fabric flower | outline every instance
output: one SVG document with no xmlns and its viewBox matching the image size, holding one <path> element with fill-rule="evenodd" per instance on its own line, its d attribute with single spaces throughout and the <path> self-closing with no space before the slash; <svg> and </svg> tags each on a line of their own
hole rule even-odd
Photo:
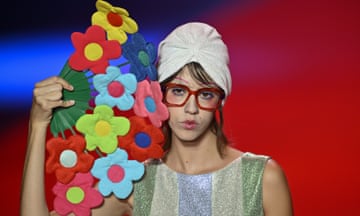
<svg viewBox="0 0 360 216">
<path fill-rule="evenodd" d="M 128 133 L 130 125 L 130 123 L 128 119 L 124 117 L 120 117 L 114 116 L 113 110 L 108 106 L 104 105 L 100 105 L 95 107 L 93 114 L 86 114 L 80 117 L 76 123 L 76 129 L 84 134 L 87 144 L 86 148 L 91 151 L 98 147 L 102 152 L 107 153 L 111 153 L 116 150 L 117 146 L 117 136 L 122 136 Z"/>
<path fill-rule="evenodd" d="M 160 129 L 156 127 L 151 124 L 146 123 L 146 120 L 142 118 L 137 116 L 129 117 L 130 123 L 130 130 L 126 136 L 118 138 L 119 142 L 119 147 L 126 150 L 132 158 L 142 162 L 150 158 L 161 158 L 163 155 L 163 151 L 162 146 L 164 139 L 163 133 Z"/>
<path fill-rule="evenodd" d="M 160 88 L 160 84 L 156 81 L 151 81 L 150 83 L 146 80 L 142 80 L 144 81 L 138 83 L 137 92 L 136 90 L 135 96 L 136 100 L 134 106 L 134 110 L 135 114 L 141 117 L 148 117 L 153 125 L 156 127 L 160 127 L 162 125 L 162 121 L 168 119 L 169 115 L 167 108 L 162 102 L 162 93 Z"/>
<path fill-rule="evenodd" d="M 118 148 L 113 154 L 109 154 L 105 157 L 100 158 L 96 160 L 92 169 L 91 170 L 92 175 L 100 180 L 98 186 L 99 190 L 103 196 L 107 196 L 113 192 L 116 197 L 120 199 L 124 199 L 128 197 L 131 193 L 133 189 L 132 181 L 137 181 L 143 176 L 144 172 L 144 165 L 134 160 L 128 160 L 128 156 L 126 152 Z"/>
<path fill-rule="evenodd" d="M 121 55 L 121 48 L 119 42 L 114 40 L 106 40 L 106 33 L 102 27 L 98 26 L 90 26 L 86 31 L 86 33 L 84 34 L 77 32 L 72 33 L 71 38 L 73 44 L 76 49 L 74 53 L 70 56 L 69 63 L 72 69 L 80 71 L 87 69 L 89 69 L 96 74 L 101 73 L 105 73 L 105 69 L 109 64 L 109 59 L 118 59 Z"/>
<path fill-rule="evenodd" d="M 122 44 L 126 42 L 127 36 L 126 32 L 131 34 L 137 32 L 138 28 L 137 23 L 133 19 L 129 17 L 129 13 L 126 9 L 118 7 L 113 7 L 109 2 L 103 1 L 98 0 L 96 3 L 96 7 L 98 11 L 92 15 L 92 25 L 98 25 L 102 27 L 107 31 L 107 35 L 109 40 L 116 40 Z"/>
<path fill-rule="evenodd" d="M 95 101 L 96 105 L 103 105 L 101 104 L 107 105 L 111 107 L 117 106 L 121 110 L 128 110 L 132 108 L 134 104 L 134 99 L 132 95 L 135 91 L 137 86 L 137 82 L 136 77 L 132 74 L 122 74 L 119 68 L 114 66 L 109 66 L 106 70 L 106 74 L 101 74 L 97 75 L 93 78 L 94 88 L 100 93 L 96 96 Z"/>
<path fill-rule="evenodd" d="M 46 164 L 46 171 L 49 173 L 55 172 L 56 177 L 59 182 L 66 184 L 72 180 L 77 172 L 88 172 L 93 165 L 94 159 L 92 155 L 84 153 L 85 145 L 85 139 L 81 136 L 77 135 L 73 136 L 66 140 L 61 138 L 53 138 L 48 141 L 46 145 L 47 150 L 49 154 Z"/>
<path fill-rule="evenodd" d="M 122 48 L 124 57 L 131 62 L 130 69 L 130 73 L 135 74 L 137 79 L 139 82 L 143 80 L 148 76 L 150 80 L 157 80 L 157 71 L 155 67 L 156 53 L 156 49 L 152 43 L 147 43 L 141 34 L 137 33 L 132 36 L 132 40 L 124 44 Z"/>
<path fill-rule="evenodd" d="M 57 213 L 61 215 L 67 215 L 72 212 L 78 216 L 89 216 L 91 213 L 91 208 L 96 207 L 103 203 L 103 198 L 101 194 L 96 190 L 92 187 L 94 182 L 94 180 L 90 173 L 78 173 L 72 181 L 67 185 L 57 182 L 53 188 L 53 191 L 56 195 L 54 202 L 54 208 Z"/>
</svg>

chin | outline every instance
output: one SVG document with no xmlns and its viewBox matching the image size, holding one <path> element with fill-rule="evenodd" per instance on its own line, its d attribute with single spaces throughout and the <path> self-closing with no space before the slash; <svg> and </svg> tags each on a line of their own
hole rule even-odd
<svg viewBox="0 0 360 216">
<path fill-rule="evenodd" d="M 196 131 L 181 131 L 183 132 L 175 133 L 173 131 L 174 136 L 173 139 L 176 139 L 183 143 L 190 143 L 188 144 L 199 142 L 203 136 L 204 134 L 205 133 L 200 133 Z"/>
</svg>

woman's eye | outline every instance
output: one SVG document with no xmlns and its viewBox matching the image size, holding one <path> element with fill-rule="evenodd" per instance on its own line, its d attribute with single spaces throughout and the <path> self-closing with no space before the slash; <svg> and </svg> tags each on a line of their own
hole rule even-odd
<svg viewBox="0 0 360 216">
<path fill-rule="evenodd" d="M 181 96 L 185 94 L 186 92 L 186 90 L 182 88 L 178 87 L 175 87 L 171 89 L 172 94 L 177 96 Z"/>
<path fill-rule="evenodd" d="M 207 91 L 204 91 L 200 93 L 200 97 L 203 99 L 209 100 L 215 97 L 215 93 Z"/>
</svg>

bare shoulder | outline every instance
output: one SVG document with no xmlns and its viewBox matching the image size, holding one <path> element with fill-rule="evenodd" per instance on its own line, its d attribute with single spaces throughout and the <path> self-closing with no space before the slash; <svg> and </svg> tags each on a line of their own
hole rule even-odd
<svg viewBox="0 0 360 216">
<path fill-rule="evenodd" d="M 275 215 L 280 216 L 289 216 L 293 215 L 291 196 L 285 173 L 279 164 L 273 159 L 269 159 L 265 167 L 263 178 L 263 203 L 265 214 L 267 216 Z"/>
<path fill-rule="evenodd" d="M 263 179 L 264 184 L 280 184 L 285 183 L 286 179 L 285 174 L 283 170 L 279 164 L 274 160 L 273 159 L 269 159 L 266 164 L 265 167 Z"/>
</svg>

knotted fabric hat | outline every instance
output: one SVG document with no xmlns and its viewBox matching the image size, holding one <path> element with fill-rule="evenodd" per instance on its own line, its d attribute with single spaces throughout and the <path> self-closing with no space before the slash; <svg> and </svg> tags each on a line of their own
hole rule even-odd
<svg viewBox="0 0 360 216">
<path fill-rule="evenodd" d="M 158 49 L 159 58 L 158 61 L 158 68 L 159 82 L 163 81 L 171 76 L 179 70 L 186 64 L 191 62 L 195 62 L 199 63 L 219 87 L 221 87 L 224 91 L 227 97 L 231 91 L 231 85 L 232 85 L 230 72 L 228 67 L 229 61 L 228 50 L 221 37 L 215 28 L 207 24 L 198 22 L 191 22 L 182 25 L 173 30 L 164 40 L 160 42 Z"/>
</svg>

